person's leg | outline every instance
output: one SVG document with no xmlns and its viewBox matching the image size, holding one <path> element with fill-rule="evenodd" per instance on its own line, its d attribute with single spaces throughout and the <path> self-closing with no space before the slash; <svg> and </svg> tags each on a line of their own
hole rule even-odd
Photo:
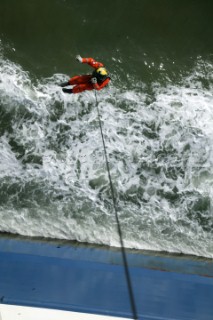
<svg viewBox="0 0 213 320">
<path fill-rule="evenodd" d="M 74 85 L 83 84 L 90 83 L 90 81 L 92 77 L 91 75 L 79 75 L 81 76 L 76 76 L 72 77 L 69 81 L 69 85 Z"/>
<path fill-rule="evenodd" d="M 75 76 L 73 77 L 69 80 L 67 85 L 70 85 L 75 86 L 71 89 L 64 88 L 62 89 L 64 93 L 78 93 L 82 92 L 86 90 L 94 90 L 93 85 L 90 80 L 91 80 L 92 76 L 90 75 L 85 75 L 81 76 Z"/>
<path fill-rule="evenodd" d="M 92 77 L 91 75 L 79 75 L 81 76 L 77 75 L 79 76 L 75 76 L 69 79 L 70 80 L 60 84 L 61 87 L 65 87 L 67 86 L 81 84 L 90 82 L 90 81 Z"/>
<path fill-rule="evenodd" d="M 72 93 L 78 93 L 88 90 L 92 90 L 94 89 L 92 83 L 82 83 L 84 84 L 79 84 L 75 86 L 71 89 L 72 91 Z"/>
<path fill-rule="evenodd" d="M 92 90 L 94 89 L 92 84 L 88 83 L 84 84 L 80 84 L 73 87 L 72 89 L 62 88 L 62 91 L 65 93 L 70 93 L 68 94 L 74 93 L 78 93 L 88 90 Z"/>
</svg>

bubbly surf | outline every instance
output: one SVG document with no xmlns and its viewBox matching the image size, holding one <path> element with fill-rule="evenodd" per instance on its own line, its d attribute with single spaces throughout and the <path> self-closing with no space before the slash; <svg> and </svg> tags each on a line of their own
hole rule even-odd
<svg viewBox="0 0 213 320">
<path fill-rule="evenodd" d="M 113 84 L 109 88 L 98 93 L 98 98 L 111 173 L 118 203 L 120 221 L 126 247 L 130 248 L 191 254 L 207 257 L 213 257 L 212 233 L 213 223 L 212 199 L 213 195 L 213 128 L 212 65 L 198 57 L 194 70 L 177 84 L 153 82 L 148 91 L 144 83 L 135 82 L 131 89 L 126 90 Z M 81 242 L 119 246 L 119 242 L 100 133 L 94 92 L 87 92 L 80 95 L 65 96 L 57 85 L 67 77 L 63 74 L 55 74 L 50 78 L 35 79 L 19 65 L 0 55 L 0 92 L 1 96 L 0 117 L 0 181 L 0 231 L 25 235 L 77 240 Z M 202 67 L 205 62 L 205 75 Z"/>
</svg>

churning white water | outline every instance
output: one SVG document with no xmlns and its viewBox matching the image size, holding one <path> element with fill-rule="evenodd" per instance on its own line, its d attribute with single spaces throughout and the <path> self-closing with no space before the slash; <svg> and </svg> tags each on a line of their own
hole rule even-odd
<svg viewBox="0 0 213 320">
<path fill-rule="evenodd" d="M 143 82 L 134 89 L 125 90 L 117 87 L 113 84 L 107 89 L 97 93 L 112 177 L 118 203 L 120 221 L 126 247 L 174 252 L 180 252 L 209 257 L 213 257 L 213 211 L 212 207 L 213 191 L 213 125 L 212 65 L 206 63 L 204 75 L 199 59 L 193 72 L 179 84 L 162 85 L 154 82 L 149 92 Z M 18 65 L 1 57 L 0 68 L 0 230 L 23 235 L 59 238 L 113 246 L 119 246 L 118 238 L 99 127 L 94 92 L 87 92 L 77 95 L 64 95 L 57 84 L 65 79 L 65 75 L 56 74 L 48 79 L 34 79 Z"/>
</svg>

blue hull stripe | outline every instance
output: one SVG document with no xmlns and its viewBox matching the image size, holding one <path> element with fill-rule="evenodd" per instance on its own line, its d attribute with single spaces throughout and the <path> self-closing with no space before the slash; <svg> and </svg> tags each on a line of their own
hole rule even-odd
<svg viewBox="0 0 213 320">
<path fill-rule="evenodd" d="M 117 250 L 104 249 L 80 245 L 61 244 L 52 242 L 32 241 L 0 238 L 0 303 L 51 308 L 87 313 L 131 318 L 131 313 L 125 277 L 120 254 Z M 213 319 L 213 309 L 212 305 L 213 297 L 213 263 L 209 260 L 203 260 L 189 258 L 165 257 L 146 255 L 139 253 L 128 253 L 128 259 L 138 313 L 141 319 L 181 319 L 188 320 Z"/>
</svg>

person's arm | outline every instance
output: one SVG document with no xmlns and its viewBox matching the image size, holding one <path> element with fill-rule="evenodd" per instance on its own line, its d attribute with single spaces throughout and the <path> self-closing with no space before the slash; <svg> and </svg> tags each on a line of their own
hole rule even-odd
<svg viewBox="0 0 213 320">
<path fill-rule="evenodd" d="M 110 78 L 105 79 L 101 84 L 99 84 L 97 82 L 97 80 L 93 82 L 94 81 L 92 81 L 94 89 L 96 90 L 100 90 L 106 86 L 110 82 Z"/>
<path fill-rule="evenodd" d="M 80 63 L 85 63 L 96 69 L 104 66 L 103 65 L 103 64 L 99 62 L 98 62 L 92 58 L 83 58 L 79 55 L 77 55 L 76 58 Z"/>
</svg>

